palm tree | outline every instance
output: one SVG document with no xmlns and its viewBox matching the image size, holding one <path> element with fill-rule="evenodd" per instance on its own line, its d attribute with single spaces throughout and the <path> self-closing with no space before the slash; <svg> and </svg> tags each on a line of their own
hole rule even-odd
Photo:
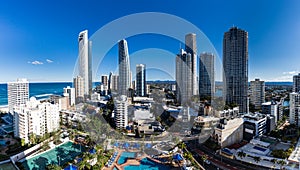
<svg viewBox="0 0 300 170">
<path fill-rule="evenodd" d="M 257 163 L 262 160 L 261 159 L 261 158 L 257 156 L 256 156 L 253 158 L 256 163 Z"/>
<path fill-rule="evenodd" d="M 62 168 L 60 166 L 52 164 L 50 164 L 46 166 L 46 170 L 61 170 Z"/>
<path fill-rule="evenodd" d="M 206 155 L 202 155 L 201 158 L 201 159 L 203 163 L 204 166 L 204 162 L 207 160 L 207 156 Z"/>
<path fill-rule="evenodd" d="M 277 158 L 276 160 L 275 158 L 270 161 L 272 162 L 274 167 L 275 167 L 276 162 L 277 164 Z"/>
<path fill-rule="evenodd" d="M 187 145 L 183 142 L 180 142 L 178 145 L 178 146 L 180 149 L 184 149 L 186 146 Z"/>
<path fill-rule="evenodd" d="M 280 160 L 276 162 L 280 165 L 280 169 L 282 169 L 283 165 L 287 164 L 286 163 L 285 161 L 281 159 L 282 160 Z"/>
<path fill-rule="evenodd" d="M 245 156 L 246 158 L 246 153 L 242 151 L 239 151 L 238 154 L 238 155 L 242 160 Z"/>
</svg>

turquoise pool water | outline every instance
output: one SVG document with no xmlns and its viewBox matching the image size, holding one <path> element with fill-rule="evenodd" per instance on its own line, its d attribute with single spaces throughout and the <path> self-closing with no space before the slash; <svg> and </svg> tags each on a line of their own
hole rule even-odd
<svg viewBox="0 0 300 170">
<path fill-rule="evenodd" d="M 167 166 L 161 164 L 157 164 L 157 163 L 153 161 L 148 158 L 143 158 L 141 161 L 139 166 L 131 165 L 126 166 L 125 165 L 124 170 L 169 170 L 171 169 Z"/>
<path fill-rule="evenodd" d="M 129 158 L 136 158 L 136 153 L 134 152 L 122 152 L 122 153 L 118 160 L 118 164 L 120 165 L 125 163 L 128 157 Z"/>
<path fill-rule="evenodd" d="M 21 162 L 23 167 L 27 170 L 38 169 L 45 169 L 45 167 L 49 164 L 63 165 L 68 162 L 72 161 L 75 157 L 82 153 L 85 149 L 78 144 L 75 144 L 71 142 L 67 142 L 59 146 L 41 154 L 33 157 L 29 159 L 22 162 Z"/>
<path fill-rule="evenodd" d="M 1 146 L 5 146 L 7 141 L 5 140 L 0 140 L 0 144 Z"/>
</svg>

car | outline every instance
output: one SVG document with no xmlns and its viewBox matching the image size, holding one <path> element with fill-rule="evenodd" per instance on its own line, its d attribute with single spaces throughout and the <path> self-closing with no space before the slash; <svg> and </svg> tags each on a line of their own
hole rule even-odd
<svg viewBox="0 0 300 170">
<path fill-rule="evenodd" d="M 205 160 L 206 165 L 207 164 L 211 164 L 212 163 L 208 160 Z"/>
</svg>

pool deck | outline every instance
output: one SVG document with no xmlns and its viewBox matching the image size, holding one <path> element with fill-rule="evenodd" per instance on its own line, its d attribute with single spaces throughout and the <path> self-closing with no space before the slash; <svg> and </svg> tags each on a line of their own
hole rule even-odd
<svg viewBox="0 0 300 170">
<path fill-rule="evenodd" d="M 118 153 L 114 162 L 111 166 L 112 167 L 105 167 L 101 169 L 104 170 L 114 170 L 112 169 L 117 168 L 119 170 L 124 170 L 124 167 L 130 165 L 138 166 L 140 165 L 140 161 L 144 158 L 147 158 L 155 162 L 161 164 L 165 164 L 160 161 L 152 158 L 149 155 L 145 154 L 144 154 L 138 157 L 131 159 L 132 158 L 125 160 L 127 161 L 123 164 L 119 165 L 117 162 L 120 157 L 123 151 L 124 152 L 136 152 L 136 150 L 131 150 L 117 149 Z"/>
</svg>

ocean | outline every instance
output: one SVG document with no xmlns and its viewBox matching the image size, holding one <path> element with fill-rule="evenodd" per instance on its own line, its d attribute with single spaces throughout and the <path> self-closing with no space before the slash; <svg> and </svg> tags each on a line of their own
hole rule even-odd
<svg viewBox="0 0 300 170">
<path fill-rule="evenodd" d="M 52 94 L 60 95 L 63 94 L 63 88 L 68 86 L 72 87 L 72 83 L 70 82 L 57 82 L 53 83 L 29 83 L 29 96 L 31 97 L 33 96 L 37 98 L 42 98 L 48 96 Z M 0 84 L 0 106 L 6 105 L 8 104 L 7 97 L 7 84 Z M 94 87 L 100 83 L 98 82 L 93 83 L 93 85 Z"/>
</svg>

